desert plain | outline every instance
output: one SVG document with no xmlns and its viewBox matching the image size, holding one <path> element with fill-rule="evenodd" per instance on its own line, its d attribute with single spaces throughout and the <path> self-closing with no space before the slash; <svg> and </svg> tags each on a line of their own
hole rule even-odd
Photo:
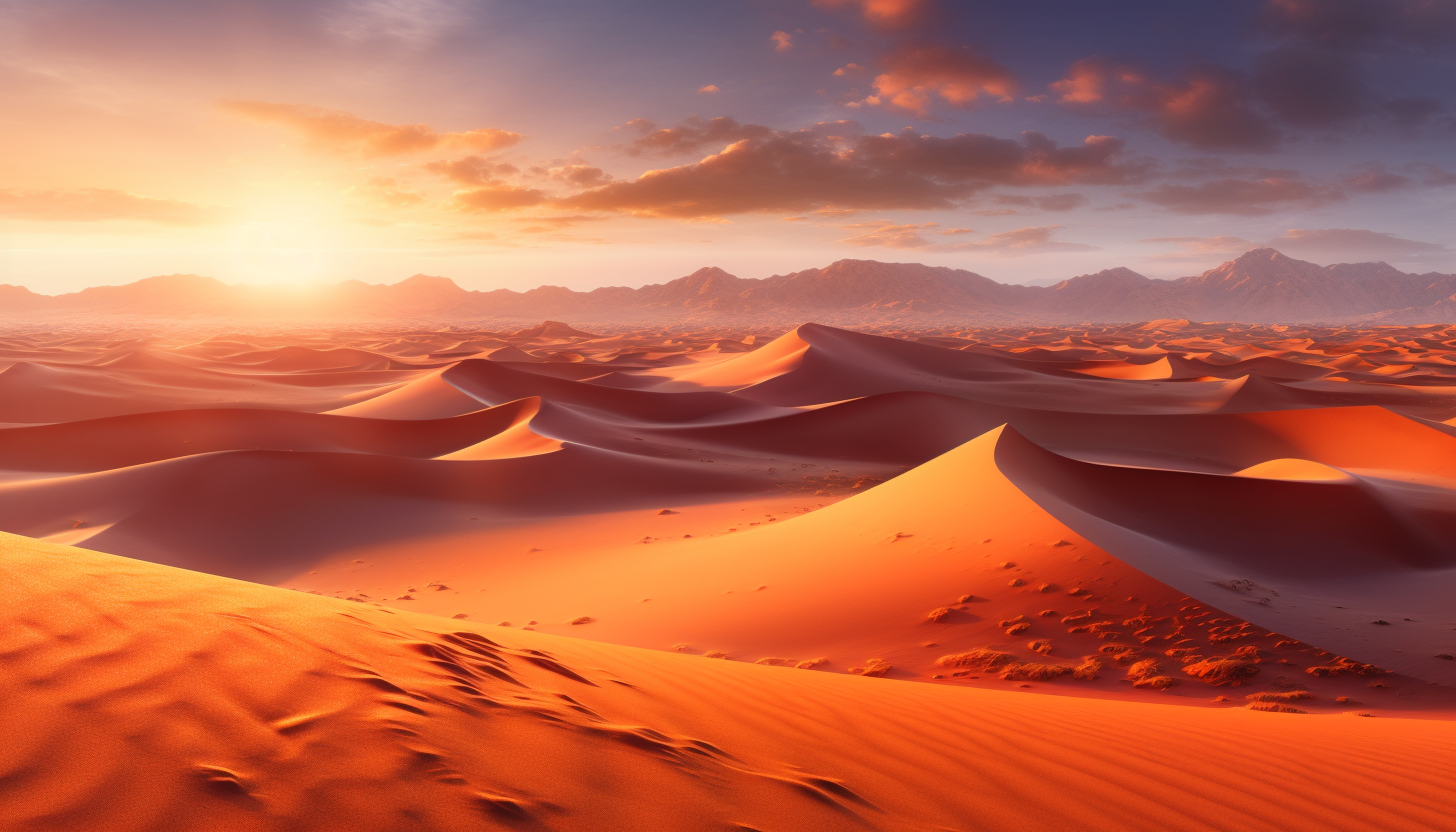
<svg viewBox="0 0 1456 832">
<path fill-rule="evenodd" d="M 168 332 L 13 330 L 0 349 L 0 830 L 1034 830 L 1448 830 L 1456 743 L 1456 327 L 1212 325 L 1166 320 L 1132 325 L 857 331 L 809 323 L 785 331 L 687 327 L 591 332 L 558 321 L 506 332 L 461 326 Z"/>
</svg>

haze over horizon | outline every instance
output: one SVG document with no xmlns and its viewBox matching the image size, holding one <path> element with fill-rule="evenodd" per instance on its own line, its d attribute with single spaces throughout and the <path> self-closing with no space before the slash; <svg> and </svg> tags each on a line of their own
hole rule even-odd
<svg viewBox="0 0 1456 832">
<path fill-rule="evenodd" d="M 1456 272 L 1453 92 L 1456 4 L 1423 0 L 1317 3 L 1312 0 L 1251 0 L 1214 4 L 939 4 L 923 0 L 818 0 L 710 5 L 645 2 L 555 5 L 419 0 L 231 4 L 20 0 L 0 7 L 0 104 L 7 115 L 0 156 L 0 280 L 52 295 L 163 274 L 198 273 L 230 283 L 394 283 L 413 273 L 446 275 L 466 289 L 643 285 L 712 265 L 754 279 L 853 258 L 950 266 L 1006 282 L 1068 277 L 1123 265 L 1157 279 L 1194 275 L 1262 245 L 1320 264 L 1384 260 L 1405 272 Z"/>
</svg>

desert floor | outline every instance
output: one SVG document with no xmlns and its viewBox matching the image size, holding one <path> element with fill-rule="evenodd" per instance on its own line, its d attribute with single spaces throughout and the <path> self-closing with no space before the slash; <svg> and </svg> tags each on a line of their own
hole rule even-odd
<svg viewBox="0 0 1456 832">
<path fill-rule="evenodd" d="M 464 330 L 8 332 L 0 336 L 0 745 L 0 831 L 16 830 L 1064 830 L 1449 830 L 1456 821 L 1456 382 L 1456 327 L 1288 328 L 1157 322 L 1135 327 L 860 333 L 807 323 L 789 332 L 651 330 L 599 335 L 552 323 L 513 333 Z"/>
</svg>

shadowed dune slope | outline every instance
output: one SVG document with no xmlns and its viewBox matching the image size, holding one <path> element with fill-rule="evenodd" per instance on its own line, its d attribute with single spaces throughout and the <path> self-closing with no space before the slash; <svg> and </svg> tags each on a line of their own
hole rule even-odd
<svg viewBox="0 0 1456 832">
<path fill-rule="evenodd" d="M 1248 597 L 1239 614 L 1256 623 L 1345 654 L 1445 684 L 1456 682 L 1451 662 L 1437 656 L 1454 650 L 1449 599 L 1456 588 L 1456 499 L 1448 480 L 1432 484 L 1358 475 L 1322 479 L 1216 475 L 1092 464 L 1055 455 L 1007 428 L 996 448 L 996 465 L 1022 491 L 1071 528 L 1138 569 L 1193 596 L 1207 598 L 1215 585 L 1235 588 Z"/>
<path fill-rule="evenodd" d="M 433 460 L 348 453 L 235 451 L 196 455 L 96 473 L 0 484 L 0 528 L 35 537 L 94 531 L 83 538 L 89 547 L 229 576 L 272 582 L 296 573 L 326 553 L 369 541 L 418 537 L 464 527 L 473 520 L 561 517 L 581 513 L 762 492 L 769 487 L 761 478 L 728 470 L 708 475 L 687 464 L 573 446 L 549 453 L 515 458 L 472 460 Z"/>
<path fill-rule="evenodd" d="M 377 419 L 265 409 L 219 409 L 168 411 L 9 429 L 0 433 L 0 468 L 24 471 L 91 472 L 204 453 L 235 450 L 266 450 L 348 452 L 426 458 L 448 455 L 494 436 L 535 415 L 539 400 L 522 400 L 453 417 L 429 420 Z"/>
<path fill-rule="evenodd" d="M 200 830 L 572 829 L 1095 830 L 1433 830 L 1445 828 L 1456 792 L 1440 768 L 1410 762 L 1450 757 L 1452 740 L 1427 722 L 1203 710 L 939 687 L 736 664 L 491 628 L 320 598 L 5 536 L 0 542 L 0 692 L 7 704 L 0 718 L 8 742 L 0 762 L 0 828 L 25 832 L 86 828 Z"/>
</svg>

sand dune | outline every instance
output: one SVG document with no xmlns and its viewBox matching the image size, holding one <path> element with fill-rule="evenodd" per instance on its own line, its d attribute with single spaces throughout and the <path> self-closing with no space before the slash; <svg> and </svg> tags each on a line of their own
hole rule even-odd
<svg viewBox="0 0 1456 832">
<path fill-rule="evenodd" d="M 17 830 L 74 829 L 105 817 L 108 829 L 445 829 L 550 828 L 1039 829 L 1439 829 L 1445 825 L 1453 788 L 1438 769 L 1409 762 L 1450 755 L 1449 737 L 1421 722 L 1220 711 L 959 689 L 715 661 L 473 625 L 255 586 L 6 537 L 3 542 L 6 631 L 0 646 L 7 736 L 20 738 L 5 754 L 0 825 Z"/>
<path fill-rule="evenodd" d="M 1436 829 L 1449 824 L 1450 784 L 1415 760 L 1451 753 L 1438 722 L 1456 714 L 1456 626 L 1449 605 L 1456 578 L 1456 329 L 1229 327 L 1170 320 L 1129 327 L 860 333 L 810 323 L 782 333 L 714 330 L 592 333 L 555 323 L 513 332 L 443 329 L 108 335 L 26 332 L 0 339 L 0 531 L 0 568 L 0 681 L 18 742 L 0 756 L 0 829 L 1056 829 Z"/>
</svg>

